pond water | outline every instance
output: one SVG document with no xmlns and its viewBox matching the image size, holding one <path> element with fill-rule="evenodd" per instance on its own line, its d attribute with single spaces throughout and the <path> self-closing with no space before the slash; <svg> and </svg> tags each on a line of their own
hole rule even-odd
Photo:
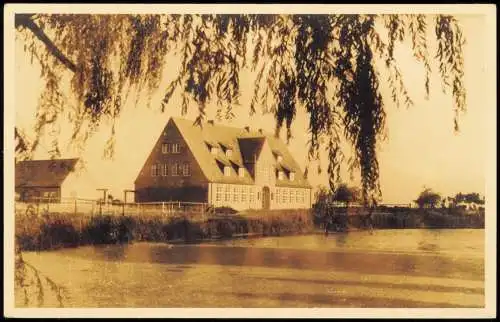
<svg viewBox="0 0 500 322">
<path fill-rule="evenodd" d="M 364 231 L 325 235 L 308 235 L 230 240 L 187 245 L 172 245 L 160 243 L 135 243 L 127 245 L 88 246 L 54 251 L 23 253 L 24 259 L 66 290 L 63 305 L 67 307 L 305 307 L 484 307 L 484 229 L 416 230 L 386 230 Z M 46 292 L 43 306 L 58 306 L 54 296 Z M 16 304 L 22 305 L 21 296 L 16 293 Z"/>
</svg>

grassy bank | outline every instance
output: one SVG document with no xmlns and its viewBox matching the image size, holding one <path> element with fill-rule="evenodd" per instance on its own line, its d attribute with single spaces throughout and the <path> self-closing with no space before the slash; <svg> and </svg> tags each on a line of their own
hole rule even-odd
<svg viewBox="0 0 500 322">
<path fill-rule="evenodd" d="M 201 220 L 199 215 L 187 214 L 183 217 L 149 216 L 93 216 L 62 214 L 52 214 L 39 218 L 29 218 L 25 216 L 16 216 L 16 241 L 21 250 L 43 250 L 97 244 L 106 244 L 136 241 L 165 242 L 178 241 L 188 242 L 220 238 L 230 238 L 236 235 L 254 234 L 264 236 L 277 236 L 290 234 L 311 233 L 314 229 L 311 212 L 307 210 L 287 210 L 285 211 L 268 211 L 264 212 L 256 211 L 244 216 L 232 216 L 224 218 L 212 217 Z"/>
<path fill-rule="evenodd" d="M 161 215 L 141 216 L 95 216 L 54 213 L 41 217 L 16 216 L 16 241 L 21 250 L 44 250 L 85 245 L 138 241 L 161 242 L 190 242 L 239 236 L 243 235 L 274 236 L 310 233 L 323 226 L 324 220 L 321 215 L 315 214 L 308 210 L 274 210 L 270 211 L 253 211 L 240 215 L 233 215 L 225 217 L 202 217 L 198 214 L 187 214 L 182 217 L 169 217 Z M 374 214 L 372 220 L 373 228 L 378 229 L 431 228 L 484 228 L 484 215 L 477 216 L 416 209 L 398 209 L 387 212 Z M 343 217 L 343 226 L 349 229 L 365 228 L 361 215 L 354 213 Z"/>
<path fill-rule="evenodd" d="M 475 215 L 471 215 L 458 211 L 457 212 L 449 211 L 417 209 L 404 208 L 402 209 L 390 209 L 383 212 L 373 213 L 371 222 L 374 229 L 406 229 L 429 228 L 466 228 L 481 229 L 485 227 L 485 218 L 484 213 Z M 352 228 L 364 228 L 366 223 L 363 220 L 363 215 L 350 210 L 347 217 L 344 209 L 337 212 L 338 217 L 338 221 L 343 227 Z M 324 222 L 324 217 L 320 214 L 315 214 L 313 221 L 316 226 L 322 226 Z"/>
</svg>

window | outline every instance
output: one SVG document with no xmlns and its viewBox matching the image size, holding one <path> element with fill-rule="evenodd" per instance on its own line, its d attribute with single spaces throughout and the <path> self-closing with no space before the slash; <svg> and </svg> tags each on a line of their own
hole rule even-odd
<svg viewBox="0 0 500 322">
<path fill-rule="evenodd" d="M 295 203 L 295 191 L 296 190 L 292 189 L 290 191 L 290 203 Z"/>
<path fill-rule="evenodd" d="M 283 189 L 282 190 L 282 202 L 283 204 L 287 203 L 287 189 L 285 188 Z"/>
<path fill-rule="evenodd" d="M 282 189 L 278 188 L 276 190 L 276 202 L 279 203 L 281 202 L 281 190 Z"/>
<path fill-rule="evenodd" d="M 238 173 L 239 177 L 244 177 L 244 169 L 243 167 L 239 167 L 238 169 Z"/>
<path fill-rule="evenodd" d="M 178 176 L 179 174 L 178 169 L 179 171 L 179 168 L 178 163 L 174 163 L 172 166 L 172 168 L 171 175 L 174 176 Z"/>
<path fill-rule="evenodd" d="M 228 148 L 226 151 L 226 153 L 225 153 L 227 157 L 231 157 L 232 155 L 232 149 Z"/>
<path fill-rule="evenodd" d="M 276 158 L 278 163 L 282 162 L 282 156 L 281 155 L 277 155 L 277 157 Z"/>
<path fill-rule="evenodd" d="M 234 186 L 233 191 L 233 202 L 239 202 L 239 188 L 238 186 Z"/>
<path fill-rule="evenodd" d="M 297 190 L 296 193 L 296 203 L 300 203 L 301 202 L 300 199 L 300 195 L 302 194 L 302 190 Z"/>
<path fill-rule="evenodd" d="M 163 164 L 162 172 L 162 176 L 168 176 L 168 164 Z"/>
<path fill-rule="evenodd" d="M 247 198 L 247 187 L 245 186 L 241 188 L 241 202 L 246 202 Z"/>
<path fill-rule="evenodd" d="M 229 176 L 231 175 L 231 171 L 229 166 L 224 166 L 224 176 Z"/>
<path fill-rule="evenodd" d="M 290 172 L 289 177 L 290 181 L 294 181 L 295 177 L 295 172 Z"/>
<path fill-rule="evenodd" d="M 165 154 L 169 153 L 170 151 L 170 144 L 168 143 L 163 143 L 162 146 L 162 153 Z"/>
<path fill-rule="evenodd" d="M 218 152 L 218 148 L 214 146 L 212 146 L 210 150 L 211 154 L 216 155 Z"/>
<path fill-rule="evenodd" d="M 216 201 L 219 202 L 222 200 L 222 184 L 221 186 L 220 184 L 216 186 Z"/>
<path fill-rule="evenodd" d="M 186 162 L 183 164 L 182 171 L 183 176 L 190 176 L 190 164 Z"/>
<path fill-rule="evenodd" d="M 279 180 L 283 180 L 284 176 L 284 172 L 282 171 L 278 171 L 278 178 Z"/>
<path fill-rule="evenodd" d="M 157 164 L 153 164 L 151 168 L 151 174 L 154 178 L 154 176 L 158 176 L 159 174 L 159 165 Z"/>
<path fill-rule="evenodd" d="M 254 189 L 252 186 L 249 190 L 249 201 L 250 203 L 254 203 L 255 201 Z"/>
<path fill-rule="evenodd" d="M 305 192 L 303 189 L 301 192 L 301 203 L 305 203 Z"/>
<path fill-rule="evenodd" d="M 225 202 L 230 202 L 230 197 L 231 197 L 230 193 L 231 193 L 230 187 L 229 185 L 225 185 Z"/>
<path fill-rule="evenodd" d="M 258 191 L 257 194 L 257 200 L 260 200 L 260 191 Z"/>
<path fill-rule="evenodd" d="M 172 146 L 172 153 L 176 153 L 176 154 L 180 153 L 180 145 L 177 143 L 173 143 Z"/>
</svg>

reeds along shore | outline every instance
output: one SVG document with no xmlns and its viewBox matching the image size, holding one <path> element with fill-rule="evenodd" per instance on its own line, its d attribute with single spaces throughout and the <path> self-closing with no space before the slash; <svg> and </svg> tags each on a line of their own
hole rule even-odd
<svg viewBox="0 0 500 322">
<path fill-rule="evenodd" d="M 96 216 L 52 213 L 42 217 L 29 217 L 16 213 L 16 243 L 21 251 L 36 251 L 95 244 L 107 244 L 137 241 L 162 242 L 171 242 L 175 241 L 188 242 L 220 238 L 231 238 L 243 235 L 278 236 L 282 235 L 311 233 L 323 226 L 324 221 L 321 215 L 315 214 L 310 210 L 289 210 L 253 211 L 244 215 L 234 215 L 223 217 L 210 217 L 200 218 L 199 214 L 185 214 L 181 217 L 168 217 L 159 215 L 149 216 L 112 216 L 108 215 Z M 484 228 L 484 215 L 475 216 L 446 214 L 435 211 L 414 211 L 397 212 L 373 215 L 372 224 L 374 229 L 415 228 Z M 364 224 L 361 216 L 353 215 L 345 224 L 346 228 L 363 228 Z"/>
</svg>

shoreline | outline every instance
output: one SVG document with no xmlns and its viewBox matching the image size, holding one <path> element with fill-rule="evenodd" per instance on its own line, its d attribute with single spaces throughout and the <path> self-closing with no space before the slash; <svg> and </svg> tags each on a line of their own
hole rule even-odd
<svg viewBox="0 0 500 322">
<path fill-rule="evenodd" d="M 93 217 L 53 213 L 44 217 L 30 218 L 20 215 L 16 217 L 16 243 L 21 251 L 46 250 L 89 245 L 112 244 L 134 242 L 161 242 L 175 244 L 196 244 L 215 241 L 311 234 L 325 234 L 323 222 L 309 210 L 289 210 L 285 211 L 271 211 L 254 216 L 236 216 L 200 218 L 195 216 L 174 217 L 156 216 L 122 216 L 102 215 Z M 373 231 L 392 229 L 484 229 L 484 218 L 446 215 L 431 215 L 416 212 L 404 214 L 385 214 L 374 216 L 372 223 Z M 328 235 L 344 234 L 350 232 L 371 231 L 363 226 L 360 216 L 351 216 L 341 225 L 345 230 L 339 231 L 329 230 Z"/>
</svg>

